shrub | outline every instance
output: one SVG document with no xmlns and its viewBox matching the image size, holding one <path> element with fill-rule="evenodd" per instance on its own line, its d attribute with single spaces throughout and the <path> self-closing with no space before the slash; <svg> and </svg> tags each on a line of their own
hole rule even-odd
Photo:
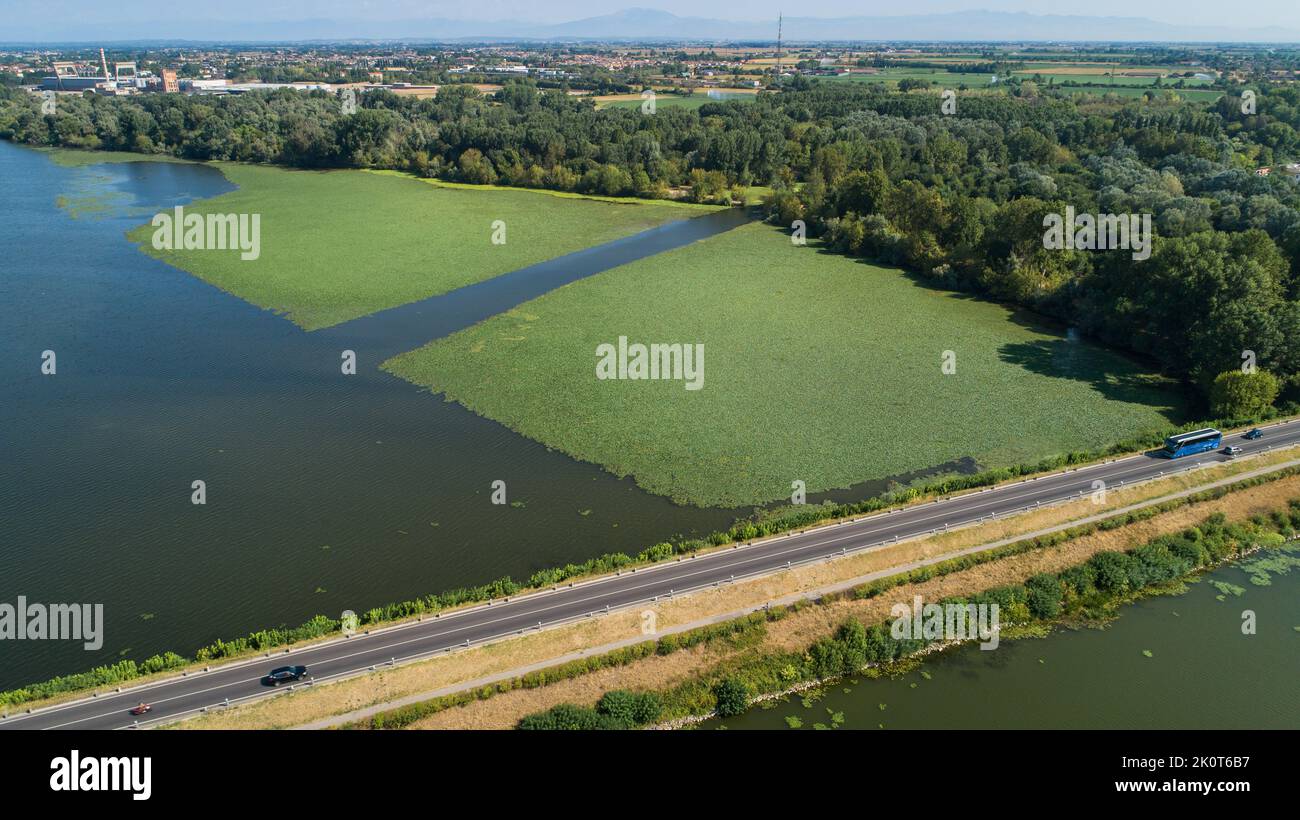
<svg viewBox="0 0 1300 820">
<path fill-rule="evenodd" d="M 1030 577 L 1026 583 L 1028 593 L 1026 602 L 1030 613 L 1034 618 L 1045 619 L 1054 618 L 1060 614 L 1063 595 L 1060 582 L 1055 575 L 1044 573 Z"/>
<path fill-rule="evenodd" d="M 748 708 L 750 696 L 749 688 L 744 682 L 736 678 L 727 678 L 716 684 L 712 690 L 716 703 L 715 707 L 718 714 L 723 717 L 735 716 L 743 713 Z"/>
<path fill-rule="evenodd" d="M 1061 580 L 1068 590 L 1078 597 L 1084 597 L 1095 590 L 1096 572 L 1093 566 L 1087 563 L 1067 569 L 1061 573 Z"/>
<path fill-rule="evenodd" d="M 515 726 L 522 730 L 606 730 L 629 729 L 645 725 L 657 720 L 662 710 L 662 702 L 658 695 L 651 693 L 634 693 L 623 690 L 613 690 L 604 694 L 593 709 L 565 703 L 559 704 L 544 711 L 525 716 Z"/>
<path fill-rule="evenodd" d="M 606 721 L 594 710 L 563 703 L 552 707 L 545 711 L 526 716 L 518 722 L 517 728 L 524 730 L 591 730 L 605 728 L 602 724 Z"/>
<path fill-rule="evenodd" d="M 643 726 L 657 721 L 662 711 L 662 701 L 656 693 L 634 693 L 623 690 L 613 690 L 604 694 L 596 705 L 596 711 L 627 727 Z"/>
<path fill-rule="evenodd" d="M 1126 554 L 1115 552 L 1102 552 L 1093 556 L 1088 562 L 1094 569 L 1096 573 L 1096 585 L 1099 590 L 1113 594 L 1123 592 L 1128 588 L 1130 576 L 1129 565 L 1133 562 Z"/>
</svg>

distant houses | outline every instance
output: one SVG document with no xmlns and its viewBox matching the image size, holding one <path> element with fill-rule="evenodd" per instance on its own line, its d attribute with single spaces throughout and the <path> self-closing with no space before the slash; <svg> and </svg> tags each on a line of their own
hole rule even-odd
<svg viewBox="0 0 1300 820">
<path fill-rule="evenodd" d="M 1300 180 L 1300 162 L 1282 165 L 1256 168 L 1255 174 L 1260 177 L 1275 175 L 1283 175 L 1288 177 L 1293 180 Z"/>
</svg>

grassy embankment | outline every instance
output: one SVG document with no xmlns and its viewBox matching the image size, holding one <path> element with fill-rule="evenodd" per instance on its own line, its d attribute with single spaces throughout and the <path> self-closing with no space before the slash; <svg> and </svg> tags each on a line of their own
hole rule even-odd
<svg viewBox="0 0 1300 820">
<path fill-rule="evenodd" d="M 787 498 L 796 479 L 812 493 L 928 469 L 970 456 L 985 468 L 1032 462 L 1055 453 L 1098 449 L 1146 431 L 1167 428 L 1183 413 L 1180 394 L 1121 356 L 1032 325 L 1005 307 L 915 284 L 904 273 L 797 246 L 771 226 L 754 224 L 573 283 L 489 320 L 386 362 L 383 367 L 557 450 L 635 480 L 649 491 L 701 506 L 740 506 Z M 704 387 L 686 391 L 682 381 L 597 380 L 595 348 L 623 336 L 630 342 L 704 344 Z M 956 373 L 946 376 L 941 368 L 945 350 L 955 353 Z"/>
<path fill-rule="evenodd" d="M 354 171 L 299 171 L 219 162 L 218 166 L 240 189 L 185 206 L 187 213 L 260 214 L 260 256 L 254 260 L 241 260 L 239 251 L 155 250 L 149 243 L 155 229 L 146 224 L 129 234 L 143 250 L 256 305 L 282 313 L 304 329 L 314 330 L 441 293 L 691 215 L 676 204 L 651 201 L 562 197 L 534 191 L 428 184 L 410 177 Z M 495 222 L 505 222 L 505 244 L 492 242 Z"/>
<path fill-rule="evenodd" d="M 1013 544 L 1049 531 L 1085 526 L 1087 517 L 1115 515 L 1129 507 L 1293 459 L 1294 451 L 1283 451 L 1211 468 L 1192 476 L 1180 476 L 1111 491 L 1103 506 L 1086 500 L 950 532 L 700 592 L 652 604 L 660 633 L 684 629 L 696 624 L 724 621 L 771 601 L 804 597 L 857 580 L 895 576 L 909 568 L 983 550 L 990 544 Z M 182 725 L 188 728 L 262 728 L 294 726 L 432 692 L 465 689 L 477 680 L 487 690 L 515 679 L 510 670 L 551 668 L 565 657 L 592 659 L 601 647 L 631 647 L 642 641 L 640 609 L 559 627 L 406 666 L 380 670 L 372 674 L 212 714 Z M 1293 477 L 1237 492 L 1229 500 L 1200 502 L 1198 516 L 1222 509 L 1246 515 L 1300 493 L 1300 478 Z M 1165 513 L 1096 535 L 1093 542 L 1100 548 L 1125 549 L 1187 520 L 1178 509 L 1194 500 L 1170 501 Z M 604 689 L 627 685 L 629 680 L 659 680 L 662 670 L 697 661 L 675 653 L 672 658 L 648 658 L 649 666 L 628 679 L 609 671 L 593 672 L 580 683 L 565 684 L 592 693 L 592 701 Z M 1014 577 L 1021 564 L 1004 564 L 1006 572 L 991 565 L 966 577 L 1000 580 Z M 522 690 L 509 696 L 527 703 L 523 713 L 544 707 L 551 696 Z M 573 697 L 571 689 L 564 689 L 555 698 Z M 1056 547 L 1030 554 L 1050 554 L 1061 549 Z M 708 656 L 711 650 L 699 648 L 691 651 Z M 561 677 L 549 672 L 546 681 Z"/>
</svg>

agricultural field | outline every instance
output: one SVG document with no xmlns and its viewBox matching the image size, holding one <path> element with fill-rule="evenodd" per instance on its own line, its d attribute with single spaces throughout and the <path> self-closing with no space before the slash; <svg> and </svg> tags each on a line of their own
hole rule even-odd
<svg viewBox="0 0 1300 820">
<path fill-rule="evenodd" d="M 695 94 L 686 96 L 664 92 L 656 94 L 655 101 L 656 107 L 682 107 L 694 109 L 711 102 L 738 101 L 752 101 L 757 93 L 739 89 L 719 89 L 713 91 L 697 90 Z M 639 109 L 644 102 L 639 93 L 602 96 L 594 98 L 598 108 L 617 107 Z"/>
<path fill-rule="evenodd" d="M 1167 93 L 1176 95 L 1181 99 L 1193 102 L 1213 101 L 1225 92 L 1213 89 L 1187 88 L 1178 89 L 1166 86 L 1161 88 L 1150 87 L 1118 86 L 1113 88 L 1092 86 L 1067 86 L 1057 85 L 1050 88 L 1069 94 L 1092 94 L 1100 96 L 1111 94 L 1126 98 L 1139 98 L 1147 94 L 1152 94 L 1159 100 Z"/>
<path fill-rule="evenodd" d="M 1112 77 L 1108 73 L 1096 72 L 1062 72 L 1025 70 L 1013 72 L 1016 76 L 1027 80 L 1034 79 L 1044 84 L 1051 82 L 1056 84 L 1069 83 L 1089 83 L 1108 86 L 1145 87 L 1155 87 L 1156 76 L 1128 75 L 1120 73 Z M 1160 78 L 1162 87 L 1171 87 L 1181 81 L 1185 87 L 1212 87 L 1213 81 L 1186 77 L 1171 78 L 1166 76 Z"/>
<path fill-rule="evenodd" d="M 306 330 L 315 330 L 409 302 L 440 294 L 536 263 L 644 230 L 668 221 L 696 215 L 701 206 L 633 200 L 602 199 L 524 190 L 438 184 L 398 174 L 348 170 L 305 171 L 226 163 L 219 167 L 239 189 L 186 207 L 186 214 L 260 214 L 260 255 L 255 259 L 242 260 L 238 251 L 155 250 L 150 243 L 155 229 L 145 224 L 129 235 L 144 251 L 256 305 L 279 312 Z M 505 244 L 493 244 L 493 223 L 505 223 Z"/>
<path fill-rule="evenodd" d="M 987 73 L 963 72 L 951 72 L 936 68 L 915 68 L 889 67 L 880 69 L 878 73 L 870 74 L 856 73 L 836 76 L 830 79 L 840 82 L 896 83 L 904 79 L 928 80 L 940 86 L 946 87 L 964 84 L 971 87 L 987 86 L 994 75 Z"/>
<path fill-rule="evenodd" d="M 678 503 L 741 507 L 790 496 L 792 481 L 802 480 L 810 493 L 928 469 L 968 456 L 989 467 L 1019 463 L 1072 450 L 1096 448 L 1141 432 L 1166 428 L 1183 414 L 1182 398 L 1164 382 L 1115 354 L 1050 331 L 1006 307 L 920 285 L 902 272 L 792 244 L 784 233 L 765 224 L 754 224 L 571 284 L 501 315 L 388 361 L 385 369 L 578 459 L 596 463 Z M 683 380 L 597 379 L 597 346 L 617 343 L 621 335 L 631 343 L 704 344 L 705 354 L 701 389 L 687 390 Z M 941 372 L 945 350 L 955 354 L 955 374 Z"/>
</svg>

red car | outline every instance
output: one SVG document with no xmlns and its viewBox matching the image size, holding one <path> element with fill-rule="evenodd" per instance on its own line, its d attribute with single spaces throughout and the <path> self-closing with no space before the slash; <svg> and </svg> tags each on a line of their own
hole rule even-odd
<svg viewBox="0 0 1300 820">
<path fill-rule="evenodd" d="M 140 716 L 152 711 L 152 706 L 143 702 L 130 710 L 130 714 L 134 716 Z"/>
</svg>

